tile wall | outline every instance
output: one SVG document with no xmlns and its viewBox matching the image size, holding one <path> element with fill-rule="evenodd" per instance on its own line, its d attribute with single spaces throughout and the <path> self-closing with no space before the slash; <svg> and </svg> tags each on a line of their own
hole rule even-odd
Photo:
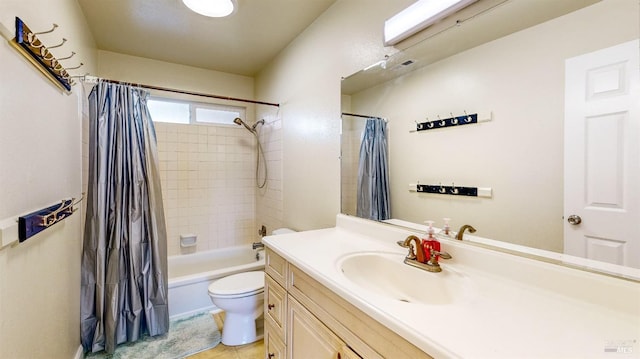
<svg viewBox="0 0 640 359">
<path fill-rule="evenodd" d="M 173 255 L 246 244 L 257 241 L 255 167 L 255 143 L 254 136 L 241 126 L 231 126 L 155 123 L 160 161 L 160 172 L 167 227 L 168 254 Z M 197 246 L 193 248 L 180 248 L 180 234 L 194 234 L 198 236 Z"/>
<path fill-rule="evenodd" d="M 360 144 L 366 119 L 357 117 L 343 116 L 342 120 L 341 151 L 341 213 L 352 215 L 356 216 L 357 210 L 357 186 Z"/>
</svg>

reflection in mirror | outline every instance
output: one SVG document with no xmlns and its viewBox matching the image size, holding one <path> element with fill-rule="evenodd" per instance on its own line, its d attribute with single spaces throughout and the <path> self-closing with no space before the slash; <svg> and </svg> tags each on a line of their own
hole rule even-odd
<svg viewBox="0 0 640 359">
<path fill-rule="evenodd" d="M 466 20 L 457 26 L 442 25 L 431 34 L 419 34 L 425 39 L 386 60 L 386 68 L 375 66 L 346 78 L 342 86 L 343 111 L 387 118 L 388 124 L 391 212 L 392 218 L 420 224 L 429 219 L 441 226 L 445 217 L 450 218 L 453 230 L 467 223 L 475 227 L 479 236 L 509 243 L 640 269 L 640 82 L 639 67 L 640 7 L 637 1 L 623 0 L 542 2 L 511 0 Z M 358 149 L 364 119 L 343 115 L 342 150 L 342 212 L 355 215 Z M 540 24 L 528 24 L 511 33 L 492 32 L 493 27 L 507 29 L 519 20 L 518 6 L 526 4 L 545 8 L 552 3 L 574 4 L 574 8 L 542 16 Z M 491 122 L 416 132 L 416 123 L 459 115 L 466 112 L 491 112 Z M 491 198 L 418 193 L 408 189 L 417 183 L 492 188 Z"/>
<path fill-rule="evenodd" d="M 342 170 L 344 174 L 343 178 L 353 180 L 342 185 L 342 205 L 343 213 L 357 216 L 361 218 L 379 221 L 391 219 L 390 206 L 390 191 L 389 184 L 387 123 L 386 119 L 365 115 L 346 113 L 341 114 L 345 116 L 363 120 L 355 122 L 343 122 L 344 140 L 342 150 L 344 158 L 341 163 L 345 165 Z M 352 124 L 356 125 L 354 130 Z"/>
</svg>

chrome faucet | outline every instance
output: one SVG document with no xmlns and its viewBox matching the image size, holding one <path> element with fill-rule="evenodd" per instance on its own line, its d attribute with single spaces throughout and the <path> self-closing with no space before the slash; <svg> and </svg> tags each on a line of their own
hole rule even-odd
<svg viewBox="0 0 640 359">
<path fill-rule="evenodd" d="M 468 229 L 470 233 L 475 233 L 476 231 L 476 230 L 473 226 L 466 224 L 461 227 L 456 236 L 456 239 L 461 241 L 462 239 L 463 241 L 464 231 Z"/>
<path fill-rule="evenodd" d="M 405 258 L 403 263 L 431 272 L 441 272 L 442 270 L 438 262 L 438 258 L 447 259 L 452 259 L 451 255 L 445 252 L 438 251 L 431 249 L 428 254 L 424 252 L 423 248 L 422 248 L 420 239 L 414 235 L 410 235 L 403 241 L 398 241 L 397 244 L 404 248 L 408 248 L 409 252 Z M 414 247 L 410 246 L 412 241 L 414 243 Z"/>
</svg>

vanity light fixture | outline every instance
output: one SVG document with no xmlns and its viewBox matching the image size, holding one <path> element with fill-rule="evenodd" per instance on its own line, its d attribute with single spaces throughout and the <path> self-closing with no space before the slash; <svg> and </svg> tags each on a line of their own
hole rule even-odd
<svg viewBox="0 0 640 359">
<path fill-rule="evenodd" d="M 182 0 L 183 3 L 191 10 L 199 14 L 209 17 L 225 17 L 231 14 L 235 11 L 236 7 L 236 0 Z"/>
<path fill-rule="evenodd" d="M 477 0 L 420 0 L 384 22 L 384 45 L 389 46 L 394 45 L 440 20 L 464 8 Z"/>
</svg>

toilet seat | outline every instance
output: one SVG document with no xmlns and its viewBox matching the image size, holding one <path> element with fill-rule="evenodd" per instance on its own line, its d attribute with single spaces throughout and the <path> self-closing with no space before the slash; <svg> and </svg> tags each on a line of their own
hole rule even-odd
<svg viewBox="0 0 640 359">
<path fill-rule="evenodd" d="M 208 286 L 208 291 L 211 296 L 229 298 L 244 297 L 259 294 L 264 292 L 264 271 L 251 271 L 232 275 L 219 279 Z"/>
</svg>

